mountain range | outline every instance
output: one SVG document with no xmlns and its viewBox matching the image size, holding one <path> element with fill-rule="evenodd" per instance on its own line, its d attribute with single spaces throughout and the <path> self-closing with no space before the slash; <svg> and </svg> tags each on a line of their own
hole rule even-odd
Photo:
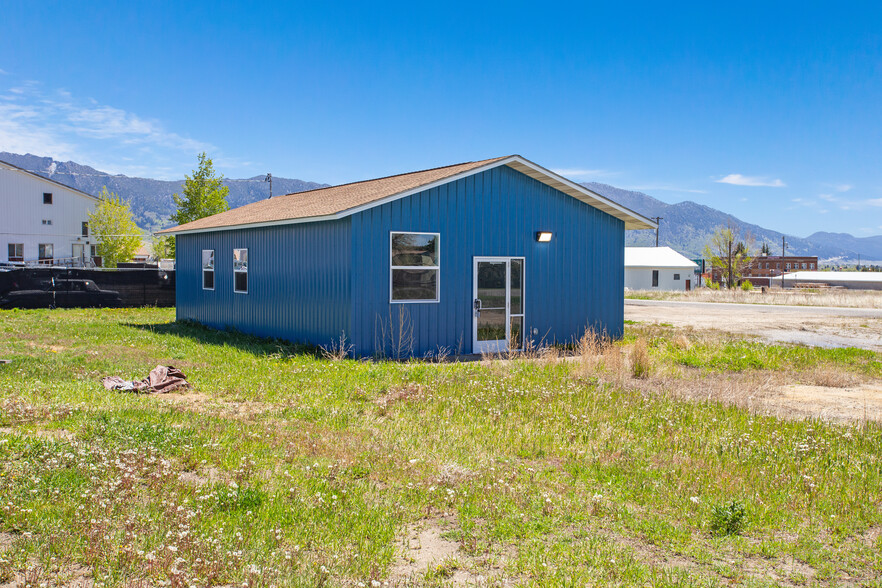
<svg viewBox="0 0 882 588">
<path fill-rule="evenodd" d="M 659 233 L 659 245 L 668 246 L 691 258 L 700 257 L 705 244 L 718 226 L 730 224 L 751 235 L 757 247 L 764 243 L 768 244 L 773 254 L 780 254 L 782 238 L 787 242 L 787 253 L 795 255 L 815 255 L 827 263 L 841 263 L 858 261 L 879 263 L 882 258 L 882 236 L 858 238 L 846 233 L 817 232 L 805 238 L 789 235 L 742 221 L 728 213 L 690 201 L 668 204 L 644 193 L 622 189 L 610 185 L 592 182 L 581 185 L 646 217 L 662 217 Z M 183 180 L 168 181 L 108 174 L 74 162 L 60 162 L 48 157 L 0 152 L 0 160 L 97 196 L 105 186 L 131 204 L 135 220 L 145 230 L 154 231 L 169 225 L 169 217 L 176 209 L 171 195 L 182 191 Z M 231 207 L 236 207 L 269 197 L 269 185 L 261 175 L 250 178 L 223 180 L 230 189 L 228 200 Z M 325 184 L 274 176 L 272 186 L 275 195 L 305 191 L 329 186 Z M 628 246 L 650 246 L 655 244 L 655 231 L 627 231 L 626 242 Z"/>
</svg>

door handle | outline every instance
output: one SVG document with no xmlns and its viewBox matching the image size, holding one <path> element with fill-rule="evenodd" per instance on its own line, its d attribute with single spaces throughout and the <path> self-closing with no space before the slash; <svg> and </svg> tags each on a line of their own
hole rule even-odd
<svg viewBox="0 0 882 588">
<path fill-rule="evenodd" d="M 482 302 L 480 298 L 474 300 L 473 305 L 474 310 L 476 314 L 476 316 L 480 316 L 480 313 L 482 309 Z"/>
</svg>

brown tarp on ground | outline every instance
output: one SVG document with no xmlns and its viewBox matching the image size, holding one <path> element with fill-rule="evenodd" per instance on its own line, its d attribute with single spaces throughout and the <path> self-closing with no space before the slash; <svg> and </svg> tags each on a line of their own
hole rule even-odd
<svg viewBox="0 0 882 588">
<path fill-rule="evenodd" d="M 124 380 L 118 376 L 111 376 L 103 378 L 102 382 L 106 389 L 148 393 L 163 393 L 190 386 L 185 376 L 181 371 L 173 366 L 155 366 L 146 379 L 131 381 Z"/>
</svg>

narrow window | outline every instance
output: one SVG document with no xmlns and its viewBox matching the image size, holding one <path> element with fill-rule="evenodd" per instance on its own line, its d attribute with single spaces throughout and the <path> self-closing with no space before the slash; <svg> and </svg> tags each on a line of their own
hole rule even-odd
<svg viewBox="0 0 882 588">
<path fill-rule="evenodd" d="M 652 273 L 652 287 L 658 287 L 659 277 L 659 271 L 657 270 L 653 270 Z"/>
<path fill-rule="evenodd" d="M 43 219 L 42 222 L 43 225 L 52 225 L 52 220 L 50 219 Z"/>
<path fill-rule="evenodd" d="M 93 257 L 97 257 L 97 245 L 91 245 L 90 248 L 90 256 Z"/>
<path fill-rule="evenodd" d="M 53 197 L 52 193 L 43 193 L 43 203 L 46 204 L 50 204 L 50 206 L 53 202 Z"/>
<path fill-rule="evenodd" d="M 214 250 L 202 250 L 202 272 L 203 290 L 214 290 L 215 277 L 214 272 Z"/>
<path fill-rule="evenodd" d="M 233 253 L 234 287 L 234 292 L 239 293 L 248 293 L 248 249 L 234 249 Z"/>
<path fill-rule="evenodd" d="M 8 261 L 14 261 L 19 262 L 24 261 L 23 257 L 23 243 L 8 243 Z"/>
<path fill-rule="evenodd" d="M 88 237 L 89 232 L 88 231 L 88 222 L 85 221 L 81 223 L 81 228 L 82 236 L 84 237 Z"/>
<path fill-rule="evenodd" d="M 52 260 L 54 256 L 53 248 L 53 244 L 38 244 L 38 260 Z"/>
<path fill-rule="evenodd" d="M 390 302 L 439 302 L 440 257 L 439 252 L 440 235 L 436 233 L 416 233 L 392 232 L 390 252 Z"/>
<path fill-rule="evenodd" d="M 679 281 L 680 279 L 680 275 L 679 273 L 675 273 L 673 278 L 675 281 Z"/>
</svg>

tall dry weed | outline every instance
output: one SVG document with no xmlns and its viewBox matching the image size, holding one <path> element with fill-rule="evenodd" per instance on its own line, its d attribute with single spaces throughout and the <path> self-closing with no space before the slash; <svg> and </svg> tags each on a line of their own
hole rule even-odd
<svg viewBox="0 0 882 588">
<path fill-rule="evenodd" d="M 633 346 L 631 350 L 630 357 L 631 372 L 634 378 L 647 378 L 651 370 L 651 361 L 647 343 L 645 339 L 641 337 Z"/>
</svg>

